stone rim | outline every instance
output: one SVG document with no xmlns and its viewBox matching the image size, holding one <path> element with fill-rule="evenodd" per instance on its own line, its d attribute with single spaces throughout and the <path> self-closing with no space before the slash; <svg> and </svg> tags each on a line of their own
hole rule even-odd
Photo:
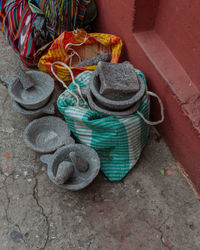
<svg viewBox="0 0 200 250">
<path fill-rule="evenodd" d="M 74 143 L 74 139 L 70 136 L 70 130 L 67 124 L 63 120 L 58 117 L 54 116 L 44 116 L 44 117 L 36 119 L 30 122 L 27 126 L 24 131 L 24 140 L 27 146 L 28 147 L 37 152 L 42 153 L 49 153 L 53 152 L 67 143 L 72 144 Z M 34 131 L 37 131 L 37 127 L 39 132 L 40 130 L 41 125 L 44 121 L 45 122 L 46 119 L 51 125 L 57 123 L 61 128 L 62 126 L 62 135 L 65 136 L 61 138 L 62 140 L 62 142 L 58 145 L 54 145 L 50 147 L 44 147 L 42 148 L 34 144 L 29 138 L 34 135 L 34 139 L 38 134 Z M 56 126 L 52 126 L 55 128 L 56 128 Z"/>
<path fill-rule="evenodd" d="M 51 156 L 51 160 L 50 160 L 48 165 L 47 172 L 49 179 L 57 186 L 64 189 L 72 191 L 77 191 L 86 187 L 96 178 L 100 170 L 100 165 L 101 165 L 99 157 L 96 151 L 93 149 L 85 145 L 81 144 L 72 144 L 74 145 L 64 146 L 60 148 L 52 155 Z M 93 154 L 95 160 L 95 170 L 93 165 L 89 167 L 91 168 L 93 167 L 93 171 L 91 176 L 90 176 L 80 184 L 59 184 L 56 182 L 55 175 L 53 172 L 54 162 L 61 156 L 62 156 L 64 152 L 66 155 L 67 151 L 69 153 L 75 149 L 82 150 L 86 153 L 90 153 L 89 152 Z M 86 171 L 84 175 L 88 175 Z"/>
<path fill-rule="evenodd" d="M 141 99 L 144 95 L 146 90 L 146 86 L 141 76 L 138 75 L 138 79 L 140 84 L 140 90 L 132 97 L 124 101 L 114 101 L 104 97 L 101 95 L 100 95 L 98 91 L 94 85 L 94 79 L 99 76 L 96 70 L 91 77 L 90 82 L 90 90 L 97 100 L 105 106 L 109 108 L 114 108 L 115 110 L 121 107 L 121 110 L 124 109 L 128 108 Z M 123 109 L 122 107 L 123 105 Z"/>
<path fill-rule="evenodd" d="M 37 71 L 26 71 L 27 75 L 29 75 L 33 78 L 38 75 L 43 75 L 47 78 L 48 86 L 48 94 L 44 97 L 42 98 L 38 101 L 34 103 L 35 102 L 27 102 L 18 97 L 13 93 L 13 89 L 17 83 L 16 82 L 16 81 L 11 84 L 8 85 L 8 91 L 11 98 L 24 107 L 28 109 L 37 109 L 45 105 L 48 101 L 50 97 L 54 90 L 54 86 L 55 87 L 53 78 L 49 75 L 43 72 Z"/>
<path fill-rule="evenodd" d="M 105 109 L 104 109 L 100 107 L 95 103 L 94 98 L 95 98 L 91 91 L 88 91 L 87 96 L 88 102 L 91 108 L 97 112 L 105 116 L 128 116 L 134 113 L 139 109 L 142 99 L 140 100 L 130 108 L 127 109 L 123 111 L 113 111 Z"/>
<path fill-rule="evenodd" d="M 18 103 L 13 99 L 11 99 L 12 105 L 15 110 L 19 113 L 27 117 L 32 118 L 38 118 L 36 117 L 45 114 L 50 114 L 54 115 L 55 113 L 55 108 L 54 104 L 55 100 L 55 94 L 53 93 L 48 102 L 48 103 L 43 106 L 43 107 L 33 110 L 26 109 Z M 51 111 L 51 107 L 53 105 L 54 109 L 53 107 Z"/>
</svg>

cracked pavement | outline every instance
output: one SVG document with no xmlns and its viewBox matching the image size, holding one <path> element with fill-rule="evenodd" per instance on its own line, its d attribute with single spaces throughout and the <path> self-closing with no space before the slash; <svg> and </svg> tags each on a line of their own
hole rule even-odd
<svg viewBox="0 0 200 250">
<path fill-rule="evenodd" d="M 154 129 L 151 130 L 149 141 L 137 165 L 122 182 L 110 183 L 101 172 L 94 182 L 84 190 L 77 192 L 64 191 L 51 183 L 46 174 L 46 166 L 40 162 L 38 154 L 27 148 L 23 140 L 23 132 L 29 121 L 13 109 L 7 90 L 0 80 L 0 136 L 1 140 L 0 153 L 0 250 L 34 250 L 38 249 L 55 250 L 91 250 L 95 249 L 138 250 L 163 250 L 168 249 L 179 250 L 200 250 L 200 216 L 199 201 L 194 195 L 190 187 L 179 172 L 177 166 L 178 164 L 170 152 L 164 141 Z M 21 63 L 18 57 L 0 34 L 0 77 L 13 76 L 15 67 Z M 160 173 L 165 168 L 166 176 Z M 58 94 L 62 89 L 57 87 Z"/>
</svg>

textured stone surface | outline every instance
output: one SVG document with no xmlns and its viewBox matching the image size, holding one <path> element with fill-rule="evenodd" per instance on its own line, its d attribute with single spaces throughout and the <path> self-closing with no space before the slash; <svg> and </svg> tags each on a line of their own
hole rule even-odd
<svg viewBox="0 0 200 250">
<path fill-rule="evenodd" d="M 58 166 L 56 176 L 56 181 L 58 184 L 62 184 L 66 183 L 69 178 L 71 178 L 74 172 L 74 167 L 72 163 L 68 161 L 65 161 L 61 162 Z"/>
<path fill-rule="evenodd" d="M 127 61 L 126 62 L 120 63 L 112 63 L 100 62 L 99 61 L 97 69 L 98 67 L 99 76 L 101 81 L 100 94 L 103 95 L 108 95 L 114 91 L 117 91 L 117 93 L 134 93 L 138 91 L 139 89 L 139 85 L 136 72 L 135 71 L 132 65 Z"/>
<path fill-rule="evenodd" d="M 109 54 L 101 54 L 103 55 L 99 55 L 88 59 L 81 62 L 77 64 L 73 65 L 73 67 L 82 67 L 94 65 L 98 65 L 96 64 L 101 61 L 107 62 L 110 61 L 111 57 Z"/>
<path fill-rule="evenodd" d="M 27 74 L 26 73 L 19 65 L 16 69 L 17 74 L 19 78 L 21 85 L 22 83 L 23 88 L 27 90 L 28 89 L 32 87 L 34 87 L 34 82 L 32 78 Z"/>
<path fill-rule="evenodd" d="M 70 152 L 69 156 L 74 166 L 81 172 L 86 172 L 88 170 L 89 166 L 88 161 L 87 161 L 83 158 L 82 158 L 75 152 Z"/>
<path fill-rule="evenodd" d="M 0 83 L 0 136 L 1 140 L 0 149 L 0 243 L 0 250 L 44 250 L 94 250 L 98 249 L 107 250 L 189 250 L 199 250 L 200 240 L 200 214 L 199 203 L 188 185 L 177 169 L 177 163 L 162 139 L 155 130 L 151 130 L 149 142 L 142 155 L 141 159 L 136 166 L 123 181 L 114 183 L 107 181 L 101 172 L 92 184 L 82 191 L 76 192 L 65 191 L 52 184 L 46 174 L 46 167 L 41 163 L 37 154 L 26 147 L 23 138 L 23 131 L 29 122 L 13 109 L 8 95 L 7 88 Z M 16 64 L 21 64 L 12 49 L 8 47 L 0 33 L 0 75 L 6 76 L 13 75 Z M 165 169 L 166 175 L 163 176 L 160 171 Z"/>
</svg>

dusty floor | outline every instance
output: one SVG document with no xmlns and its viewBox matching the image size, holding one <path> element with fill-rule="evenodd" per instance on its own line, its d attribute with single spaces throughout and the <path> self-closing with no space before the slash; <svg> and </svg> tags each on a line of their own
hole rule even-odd
<svg viewBox="0 0 200 250">
<path fill-rule="evenodd" d="M 191 189 L 177 169 L 177 164 L 163 140 L 156 132 L 152 129 L 149 141 L 136 168 L 122 181 L 117 183 L 111 183 L 100 173 L 96 180 L 87 188 L 79 192 L 66 192 L 53 185 L 49 180 L 46 174 L 46 166 L 39 161 L 39 156 L 34 152 L 26 148 L 23 138 L 23 131 L 29 121 L 13 110 L 6 87 L 0 81 L 0 136 L 1 140 L 0 151 L 1 164 L 0 169 L 0 250 L 46 249 L 51 250 L 93 249 L 132 250 L 159 250 L 163 249 L 200 250 L 200 215 L 199 202 L 194 195 Z M 0 34 L 0 76 L 7 76 L 13 75 L 15 66 L 21 62 Z M 160 173 L 162 169 L 169 170 L 165 176 Z"/>
</svg>

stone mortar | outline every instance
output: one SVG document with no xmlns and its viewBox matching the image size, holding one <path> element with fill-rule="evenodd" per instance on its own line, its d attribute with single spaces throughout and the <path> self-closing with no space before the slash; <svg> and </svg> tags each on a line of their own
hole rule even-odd
<svg viewBox="0 0 200 250">
<path fill-rule="evenodd" d="M 27 146 L 33 150 L 37 152 L 44 153 L 48 153 L 53 152 L 59 148 L 64 145 L 73 144 L 74 140 L 70 137 L 70 131 L 67 124 L 61 119 L 57 117 L 51 116 L 46 116 L 41 118 L 33 120 L 33 121 L 29 123 L 24 132 L 24 140 Z"/>
<path fill-rule="evenodd" d="M 48 114 L 49 115 L 54 115 L 55 113 L 55 108 L 54 104 L 56 101 L 56 97 L 54 93 L 53 94 L 47 104 L 40 108 L 35 110 L 29 110 L 24 108 L 19 104 L 12 99 L 11 100 L 13 107 L 16 111 L 24 116 L 29 119 L 35 119 Z"/>
<path fill-rule="evenodd" d="M 140 88 L 139 91 L 133 94 L 131 98 L 129 95 L 129 99 L 125 100 L 112 100 L 107 98 L 103 96 L 99 93 L 99 89 L 100 85 L 98 81 L 98 73 L 96 70 L 91 77 L 90 82 L 90 89 L 92 93 L 99 102 L 100 103 L 102 104 L 107 108 L 111 110 L 118 110 L 116 111 L 123 110 L 129 108 L 139 101 L 144 95 L 145 94 L 146 86 L 143 80 L 139 75 L 138 77 L 139 84 Z M 128 96 L 127 94 L 124 96 Z"/>
<path fill-rule="evenodd" d="M 66 146 L 63 147 L 58 149 L 54 154 L 50 155 L 43 155 L 39 158 L 43 163 L 48 164 L 48 168 L 47 173 L 50 179 L 53 183 L 61 188 L 73 191 L 76 191 L 84 188 L 87 186 L 95 179 L 99 172 L 100 168 L 100 160 L 95 150 L 87 146 L 79 144 L 75 144 Z M 67 181 L 67 183 L 60 185 L 56 182 L 56 177 L 57 169 L 60 163 L 64 161 L 70 161 L 70 157 L 69 156 L 70 152 L 76 152 L 81 158 L 86 160 L 88 162 L 89 166 L 88 170 L 85 172 L 81 172 L 74 168 L 74 173 L 72 177 Z"/>
<path fill-rule="evenodd" d="M 24 89 L 21 83 L 18 78 L 11 84 L 8 85 L 8 90 L 9 94 L 11 97 L 13 99 L 22 106 L 27 109 L 37 109 L 45 105 L 48 101 L 54 89 L 54 81 L 52 77 L 47 74 L 43 72 L 35 71 L 28 71 L 27 74 L 28 75 L 34 80 L 34 87 L 31 88 L 27 90 Z"/>
</svg>

